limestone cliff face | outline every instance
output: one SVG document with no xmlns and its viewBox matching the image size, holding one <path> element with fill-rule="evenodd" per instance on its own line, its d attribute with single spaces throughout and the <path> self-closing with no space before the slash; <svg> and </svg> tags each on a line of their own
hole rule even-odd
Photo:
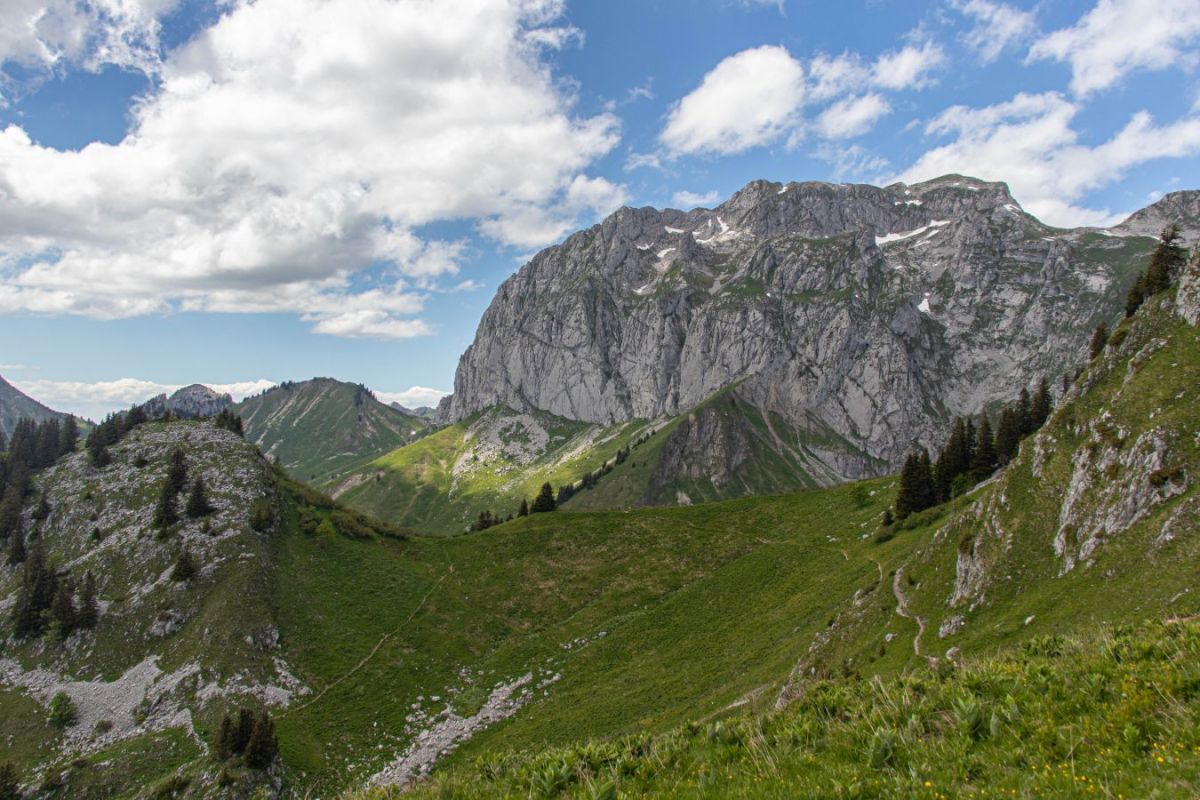
<svg viewBox="0 0 1200 800">
<path fill-rule="evenodd" d="M 831 432 L 868 457 L 838 462 L 840 478 L 893 468 L 915 444 L 936 445 L 950 415 L 976 412 L 1045 374 L 1054 376 L 1085 361 L 1088 336 L 1098 321 L 1116 316 L 1129 282 L 1154 243 L 1144 232 L 1198 193 L 1170 195 L 1171 208 L 1143 211 L 1114 231 L 1054 229 L 1023 212 L 1003 184 L 949 176 L 918 185 L 869 186 L 754 181 L 715 210 L 620 209 L 602 223 L 540 253 L 501 286 L 457 370 L 454 394 L 438 408 L 441 421 L 456 421 L 489 406 L 544 410 L 575 420 L 604 423 L 681 414 L 732 384 L 740 398 L 800 429 Z"/>
<path fill-rule="evenodd" d="M 234 404 L 230 394 L 219 394 L 207 386 L 196 384 L 192 384 L 178 390 L 170 396 L 161 393 L 142 406 L 151 418 L 159 418 L 169 412 L 177 417 L 189 418 L 213 416 Z"/>
</svg>

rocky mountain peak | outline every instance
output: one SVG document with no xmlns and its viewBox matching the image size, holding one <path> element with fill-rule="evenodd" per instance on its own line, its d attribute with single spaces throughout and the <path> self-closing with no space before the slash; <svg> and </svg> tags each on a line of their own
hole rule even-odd
<svg viewBox="0 0 1200 800">
<path fill-rule="evenodd" d="M 1003 183 L 951 175 L 916 184 L 871 185 L 754 181 L 714 209 L 623 208 L 599 224 L 543 251 L 501 286 L 456 374 L 454 395 L 440 405 L 439 419 L 453 422 L 490 406 L 546 411 L 574 420 L 602 423 L 677 415 L 734 385 L 742 400 L 789 423 L 840 442 L 835 472 L 852 478 L 877 463 L 891 470 L 915 444 L 934 445 L 951 415 L 975 414 L 1041 377 L 1075 369 L 1084 357 L 1088 337 L 1097 322 L 1117 316 L 1127 286 L 1154 242 L 1136 230 L 1062 230 L 1044 225 L 1021 208 Z M 1169 203 L 1153 213 L 1174 214 Z"/>
<path fill-rule="evenodd" d="M 234 403 L 230 394 L 221 394 L 206 386 L 199 384 L 192 384 L 178 390 L 169 396 L 160 393 L 142 406 L 150 418 L 158 418 L 169 412 L 177 417 L 188 418 L 214 416 Z"/>
</svg>

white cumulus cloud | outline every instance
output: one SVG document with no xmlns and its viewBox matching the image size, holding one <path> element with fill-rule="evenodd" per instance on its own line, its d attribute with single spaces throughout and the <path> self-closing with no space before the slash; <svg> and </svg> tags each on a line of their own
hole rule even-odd
<svg viewBox="0 0 1200 800">
<path fill-rule="evenodd" d="M 161 60 L 159 88 L 136 107 L 130 133 L 118 144 L 93 143 L 76 152 L 40 146 L 18 125 L 0 132 L 0 313 L 18 310 L 117 317 L 176 311 L 283 311 L 300 315 L 322 334 L 392 338 L 425 334 L 429 326 L 417 319 L 426 291 L 456 272 L 464 250 L 459 242 L 425 241 L 413 232 L 423 225 L 448 220 L 475 220 L 482 234 L 523 249 L 548 244 L 584 218 L 610 211 L 627 200 L 624 188 L 585 172 L 619 141 L 619 121 L 609 113 L 582 117 L 573 111 L 574 99 L 542 58 L 545 51 L 579 39 L 560 24 L 562 0 L 440 0 L 436 4 L 380 0 L 260 0 L 233 5 L 214 25 Z M 114 7 L 153 8 L 152 0 L 103 0 Z M 369 292 L 355 274 L 372 269 Z"/>
<path fill-rule="evenodd" d="M 781 46 L 760 46 L 725 58 L 705 76 L 698 87 L 680 100 L 670 112 L 667 123 L 660 135 L 660 141 L 672 155 L 697 154 L 730 154 L 773 142 L 795 125 L 804 96 L 804 72 L 801 64 Z"/>
<path fill-rule="evenodd" d="M 1045 221 L 1058 226 L 1109 225 L 1123 216 L 1108 209 L 1091 209 L 1078 205 L 1088 192 L 1120 180 L 1130 168 L 1150 160 L 1200 154 L 1200 118 L 1188 117 L 1165 125 L 1159 124 L 1145 111 L 1133 115 L 1125 126 L 1097 145 L 1082 144 L 1073 123 L 1081 107 L 1059 93 L 1019 94 L 1010 101 L 980 108 L 957 106 L 947 109 L 925 126 L 929 135 L 951 137 L 951 141 L 928 151 L 895 179 L 913 183 L 950 173 L 968 174 L 987 180 L 1006 181 L 1026 209 Z"/>
<path fill-rule="evenodd" d="M 1052 32 L 1034 43 L 1028 56 L 1032 60 L 1054 60 L 1069 63 L 1072 70 L 1071 90 L 1077 95 L 1083 96 L 1111 87 L 1133 70 L 1159 70 L 1178 65 L 1194 65 L 1196 61 L 1196 46 L 1200 36 L 1200 0 L 1099 0 L 1096 5 L 1073 26 Z"/>
<path fill-rule="evenodd" d="M 829 139 L 842 139 L 858 136 L 870 130 L 878 120 L 890 113 L 891 108 L 887 100 L 877 93 L 872 93 L 861 96 L 844 98 L 832 104 L 819 115 L 816 121 L 816 127 L 823 137 Z"/>
</svg>

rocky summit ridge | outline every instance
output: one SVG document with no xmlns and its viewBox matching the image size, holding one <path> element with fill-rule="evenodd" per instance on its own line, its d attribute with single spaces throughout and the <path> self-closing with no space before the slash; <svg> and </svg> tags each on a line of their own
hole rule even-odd
<svg viewBox="0 0 1200 800">
<path fill-rule="evenodd" d="M 807 454 L 824 481 L 892 471 L 915 444 L 935 448 L 952 416 L 980 412 L 1040 378 L 1072 372 L 1085 361 L 1088 340 L 1097 323 L 1114 321 L 1162 223 L 1178 221 L 1190 243 L 1200 235 L 1200 192 L 1176 192 L 1111 229 L 1059 229 L 1045 224 L 1023 210 L 1004 184 L 953 175 L 918 184 L 864 185 L 754 181 L 714 209 L 622 208 L 601 223 L 541 252 L 500 286 L 456 372 L 454 393 L 439 406 L 439 421 L 454 422 L 493 406 L 546 411 L 569 419 L 604 424 L 688 413 L 721 390 L 822 443 Z"/>
</svg>

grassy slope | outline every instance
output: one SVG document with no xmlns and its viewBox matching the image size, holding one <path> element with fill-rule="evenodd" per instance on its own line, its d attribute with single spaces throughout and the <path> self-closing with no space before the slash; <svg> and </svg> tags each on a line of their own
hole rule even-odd
<svg viewBox="0 0 1200 800">
<path fill-rule="evenodd" d="M 233 410 L 243 417 L 247 439 L 256 443 L 268 456 L 277 457 L 289 473 L 302 480 L 321 485 L 337 481 L 355 468 L 407 442 L 428 427 L 425 421 L 382 403 L 355 384 L 321 378 L 277 387 L 235 405 Z"/>
<path fill-rule="evenodd" d="M 557 487 L 599 467 L 650 427 L 641 421 L 607 427 L 575 422 L 542 413 L 520 415 L 501 409 L 492 409 L 440 430 L 378 458 L 357 471 L 353 479 L 337 490 L 338 499 L 351 507 L 427 533 L 446 534 L 460 532 L 485 509 L 503 516 L 516 511 L 522 497 L 532 499 L 546 480 Z M 546 434 L 546 447 L 526 453 L 524 445 L 540 437 L 538 429 Z"/>
<path fill-rule="evenodd" d="M 1194 432 L 1200 428 L 1200 405 L 1190 401 L 1200 370 L 1200 336 L 1169 313 L 1170 297 L 1160 297 L 1120 331 L 1106 356 L 1091 365 L 1072 396 L 1036 440 L 1027 440 L 1016 463 L 994 481 L 952 504 L 925 512 L 883 545 L 860 537 L 861 525 L 882 506 L 872 498 L 860 517 L 852 515 L 854 487 L 669 511 L 592 515 L 578 518 L 608 520 L 615 536 L 641 519 L 661 533 L 688 519 L 700 530 L 736 526 L 744 549 L 710 575 L 672 592 L 649 611 L 632 614 L 621 628 L 563 663 L 563 680 L 546 699 L 481 735 L 448 761 L 450 785 L 467 795 L 498 793 L 498 788 L 460 771 L 472 755 L 662 729 L 685 719 L 709 720 L 760 686 L 766 689 L 742 708 L 761 708 L 774 695 L 789 662 L 799 658 L 804 673 L 795 682 L 810 692 L 821 675 L 897 675 L 926 665 L 913 654 L 916 623 L 898 616 L 892 583 L 897 569 L 912 612 L 927 619 L 923 655 L 941 655 L 952 646 L 975 658 L 1057 634 L 1087 630 L 1097 621 L 1127 623 L 1158 615 L 1190 615 L 1200 610 L 1194 590 L 1197 549 L 1196 481 L 1175 497 L 1149 505 L 1145 518 L 1103 542 L 1092 560 L 1064 573 L 1052 545 L 1074 460 L 1112 426 L 1129 442 L 1154 429 L 1172 443 L 1165 460 L 1173 473 L 1194 476 L 1200 468 Z M 1060 774 L 1021 775 L 1009 768 L 1035 758 L 1062 761 L 1064 743 L 1050 733 L 1071 713 L 1069 696 L 1032 723 L 1038 750 L 1012 750 L 1012 742 L 1029 738 L 1021 723 L 993 762 L 980 759 L 958 740 L 915 740 L 921 775 L 950 788 L 947 797 L 973 787 L 986 768 L 1002 776 L 1001 784 L 1037 797 L 1039 784 L 1061 794 Z M 1100 694 L 1086 711 L 1098 726 L 1116 708 L 1134 728 L 1072 729 L 1084 740 L 1091 734 L 1090 770 L 1113 740 L 1134 736 L 1143 748 L 1174 731 L 1189 750 L 1198 743 L 1194 718 L 1172 717 L 1174 679 L 1193 686 L 1191 673 L 1165 678 L 1155 698 L 1151 667 L 1128 679 L 1144 687 L 1129 704 Z M 833 763 L 814 780 L 842 782 L 844 796 L 905 796 L 914 788 L 912 773 L 849 789 L 862 768 L 864 727 L 832 748 L 854 747 L 854 761 Z M 785 796 L 779 775 L 796 780 L 814 760 L 806 756 L 791 769 L 771 767 L 772 752 L 745 754 L 727 779 L 745 796 Z M 700 774 L 722 771 L 725 758 L 704 749 L 690 754 L 692 770 L 633 784 L 633 790 L 712 797 L 726 790 L 695 786 Z M 985 575 L 982 592 L 951 607 L 961 539 L 986 539 L 979 552 Z M 1129 781 L 1107 772 L 1111 785 L 1131 791 L 1152 779 L 1143 750 L 1129 753 Z M 1119 483 L 1147 478 L 1105 470 L 1083 502 L 1101 503 L 1116 481 L 1117 494 L 1137 488 Z M 517 768 L 517 793 L 528 793 L 530 774 L 554 762 L 562 753 L 550 751 Z M 942 621 L 962 614 L 966 627 L 944 640 L 937 636 Z M 1000 687 L 1018 688 L 1011 676 L 1025 665 L 982 662 L 1009 677 Z M 1170 518 L 1182 533 L 1170 542 L 1155 541 Z M 1076 686 L 1092 670 L 1067 667 L 1062 674 Z M 1195 763 L 1177 777 L 1194 791 Z M 868 721 L 887 711 L 867 706 L 858 711 Z M 1041 478 L 1031 467 L 1040 447 Z M 771 717 L 741 729 L 777 724 Z M 992 686 L 991 702 L 1006 697 Z M 899 702 L 895 693 L 879 703 Z"/>
<path fill-rule="evenodd" d="M 1088 631 L 1073 639 L 1044 637 L 1000 657 L 971 659 L 956 669 L 923 668 L 897 680 L 844 680 L 815 684 L 807 696 L 781 713 L 727 722 L 688 725 L 658 736 L 637 735 L 526 754 L 489 756 L 457 774 L 445 775 L 411 793 L 414 797 L 493 798 L 497 797 L 864 798 L 979 798 L 1195 797 L 1200 787 L 1200 626 L 1196 621 Z M 399 792 L 373 791 L 361 796 L 381 800 Z"/>
</svg>

